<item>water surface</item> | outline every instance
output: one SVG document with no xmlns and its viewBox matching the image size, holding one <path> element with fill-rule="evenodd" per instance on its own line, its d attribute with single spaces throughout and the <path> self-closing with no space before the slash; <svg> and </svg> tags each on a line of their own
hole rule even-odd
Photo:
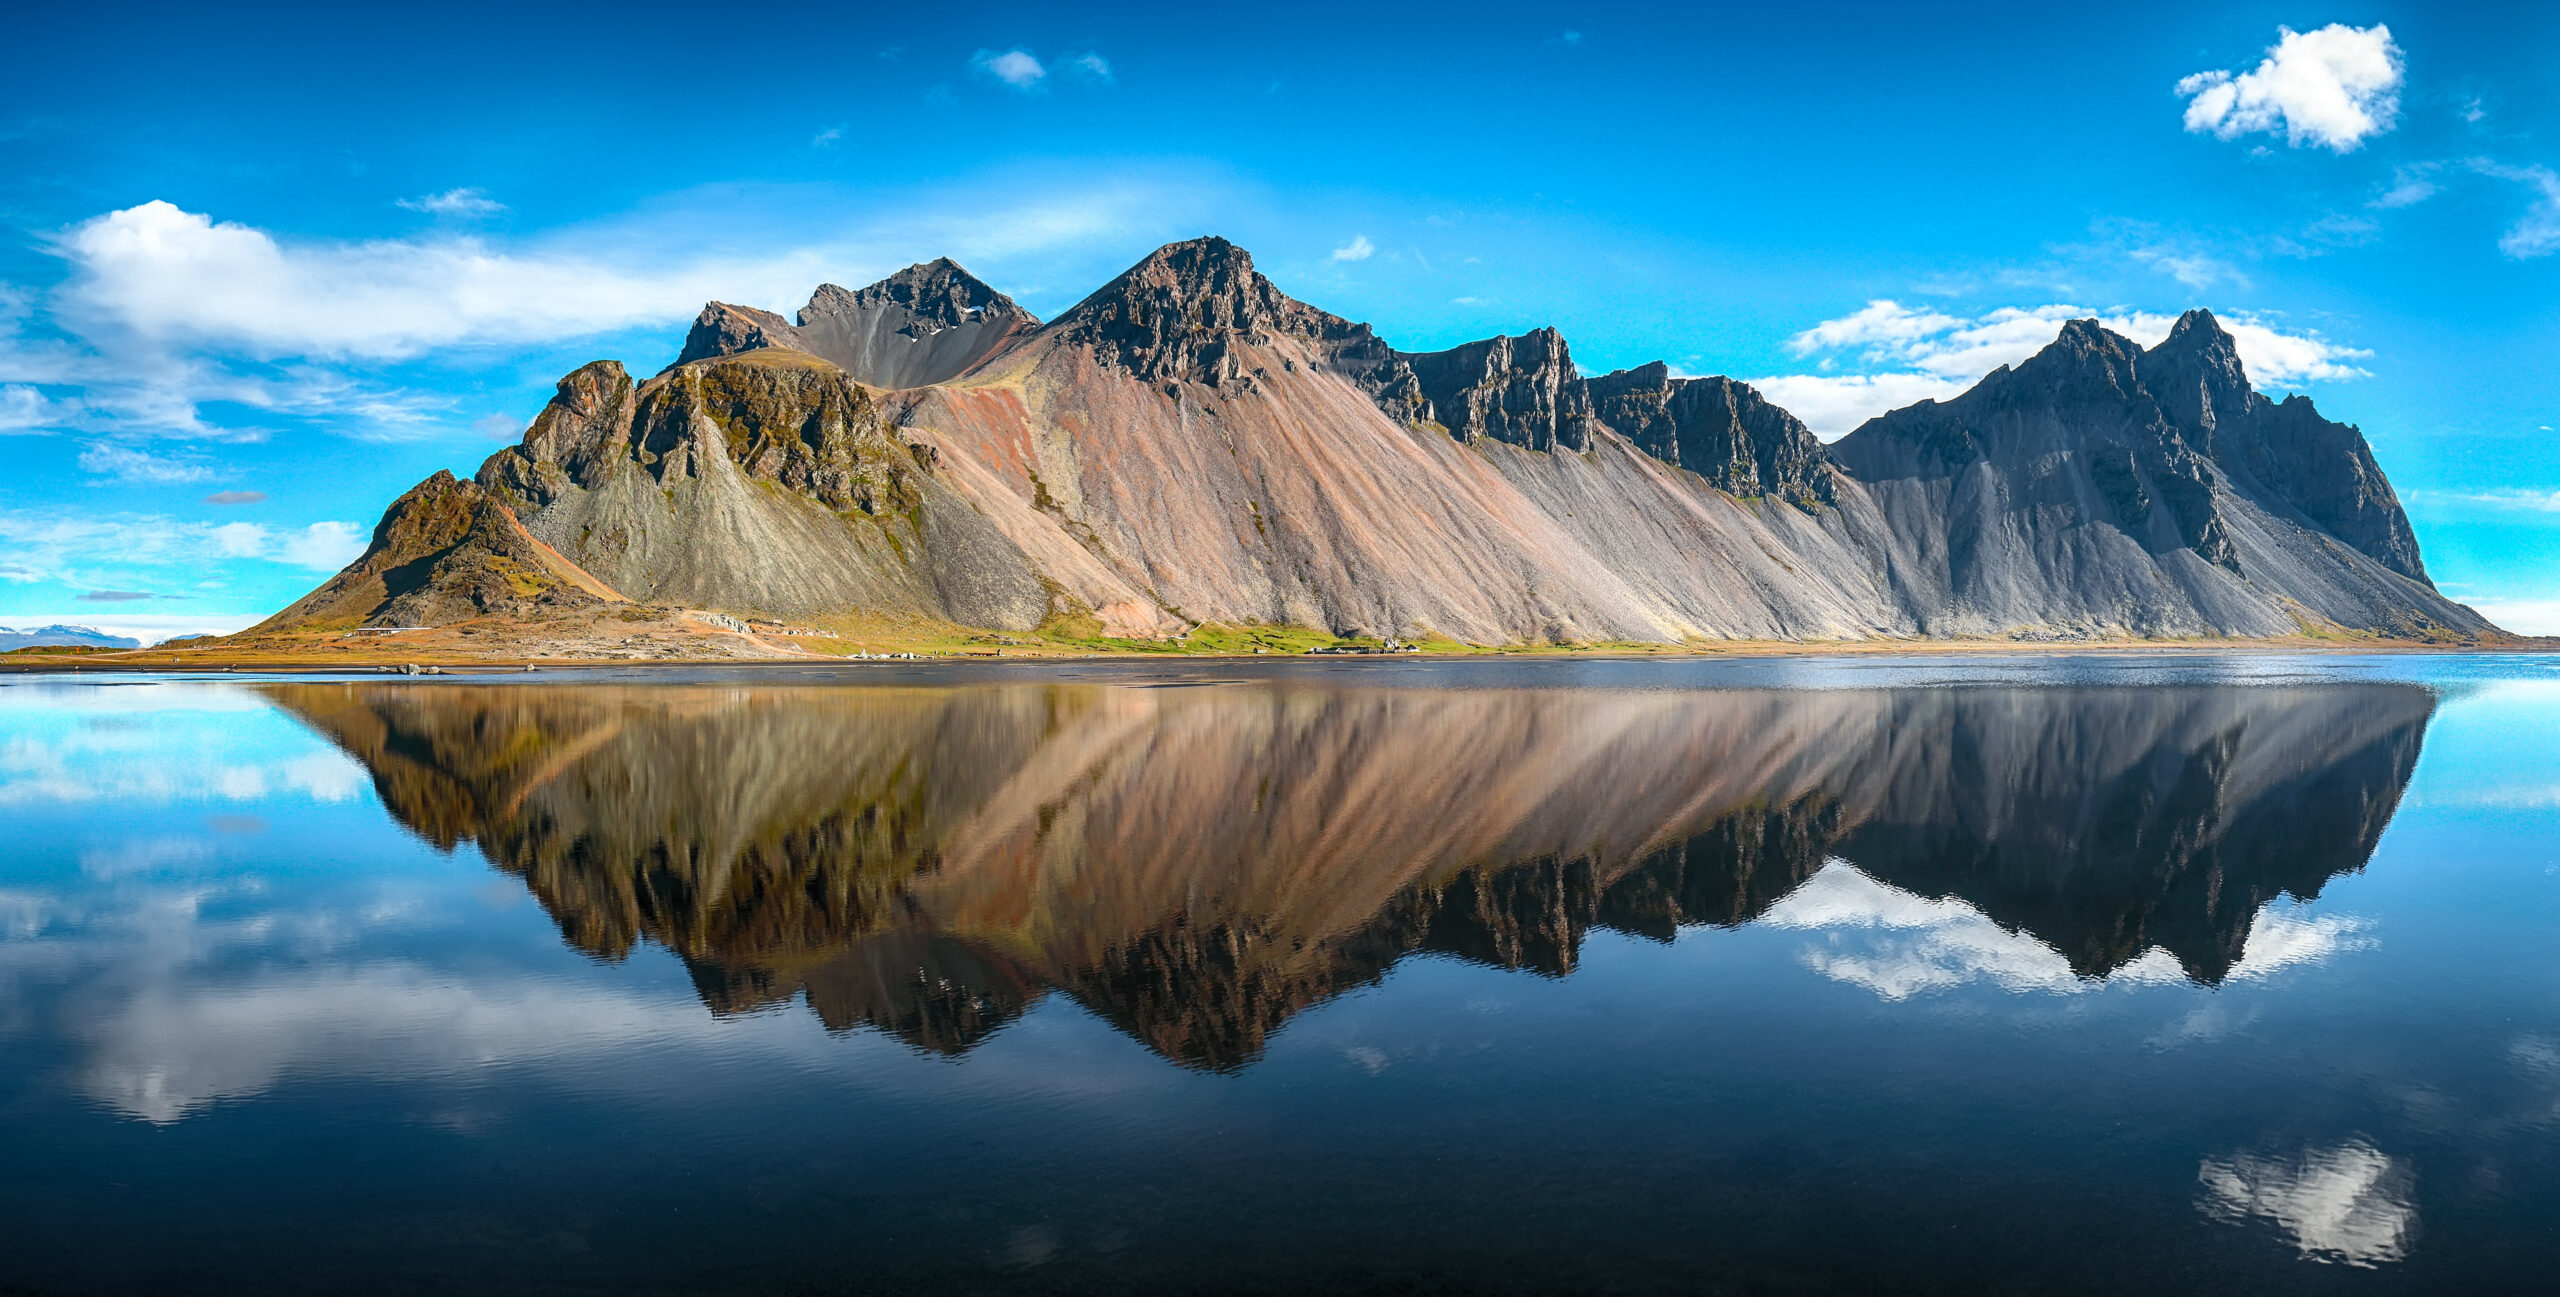
<svg viewBox="0 0 2560 1297">
<path fill-rule="evenodd" d="M 1128 664 L 424 679 L 14 678 L 0 684 L 0 1193 L 0 1279 L 36 1291 L 1965 1291 L 2388 1291 L 2533 1289 L 2560 1259 L 2560 758 L 2560 669 L 2540 658 L 2090 658 L 1891 661 Z"/>
</svg>

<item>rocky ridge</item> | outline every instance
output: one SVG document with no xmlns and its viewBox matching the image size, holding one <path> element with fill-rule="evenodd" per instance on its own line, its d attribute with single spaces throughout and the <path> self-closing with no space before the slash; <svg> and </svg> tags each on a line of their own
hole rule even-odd
<svg viewBox="0 0 2560 1297">
<path fill-rule="evenodd" d="M 823 286 L 796 320 L 726 303 L 706 307 L 672 366 L 641 383 L 608 361 L 572 373 L 520 443 L 491 457 L 474 479 L 529 541 L 628 598 L 744 616 L 904 618 L 921 624 L 1165 637 L 1205 622 L 1302 624 L 1342 633 L 1521 641 L 2286 635 L 2347 632 L 2462 639 L 2499 632 L 2428 585 L 2407 520 L 2358 431 L 2251 390 L 2227 332 L 2199 310 L 2150 351 L 2079 320 L 2044 351 L 1952 400 L 1896 410 L 1829 447 L 1744 383 L 1673 376 L 1661 363 L 1585 379 L 1551 328 L 1430 352 L 1398 352 L 1361 325 L 1289 298 L 1235 245 L 1211 237 L 1163 247 L 1045 326 L 946 259 L 853 292 Z M 328 619 L 512 615 L 489 581 L 448 563 L 423 579 L 454 590 L 400 605 L 366 559 L 332 582 Z M 314 624 L 309 599 L 265 630 Z"/>
</svg>

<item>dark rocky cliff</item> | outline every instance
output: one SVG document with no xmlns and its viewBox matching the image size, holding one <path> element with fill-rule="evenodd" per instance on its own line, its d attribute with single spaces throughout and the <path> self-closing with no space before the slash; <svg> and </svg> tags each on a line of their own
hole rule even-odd
<svg viewBox="0 0 2560 1297">
<path fill-rule="evenodd" d="M 1323 367 L 1351 381 L 1396 421 L 1409 423 L 1430 418 L 1430 405 L 1402 355 L 1388 347 L 1364 324 L 1351 322 L 1292 299 L 1256 271 L 1248 251 L 1213 236 L 1163 247 L 1053 321 L 1047 333 L 1062 341 L 1091 348 L 1100 362 L 1154 384 L 1191 383 L 1222 391 L 1250 391 L 1271 377 L 1267 366 L 1246 364 L 1239 348 L 1259 348 L 1282 336 L 1310 345 Z"/>
<path fill-rule="evenodd" d="M 2318 420 L 2305 399 L 2274 405 L 2248 388 L 2228 338 L 2205 312 L 2190 312 L 2172 338 L 2149 353 L 2091 320 L 2070 321 L 2053 344 L 2014 368 L 2003 367 L 1952 401 L 1922 403 L 1875 418 L 1829 448 L 1830 457 L 1872 494 L 1896 532 L 1914 541 L 1893 566 L 1893 578 L 1933 632 L 2040 623 L 2065 631 L 2114 627 L 2156 636 L 2181 623 L 2214 625 L 2221 634 L 2272 635 L 2311 627 L 2304 609 L 2332 624 L 2418 637 L 2494 632 L 2475 612 L 2440 598 L 2424 580 L 2405 519 L 2356 432 Z"/>
<path fill-rule="evenodd" d="M 1794 416 L 1764 399 L 1754 388 L 1726 377 L 1674 378 L 1662 362 L 1654 362 L 1587 381 L 1596 419 L 1657 458 L 1697 473 L 1721 490 L 1737 496 L 1774 496 L 1803 506 L 1830 502 L 1835 498 L 1828 458 L 1819 440 Z"/>
<path fill-rule="evenodd" d="M 797 318 L 798 345 L 841 367 L 861 384 L 890 389 L 918 388 L 957 378 L 1038 328 L 1038 318 L 946 258 L 910 267 L 855 292 L 830 284 L 820 286 Z"/>
<path fill-rule="evenodd" d="M 1554 328 L 1540 328 L 1518 337 L 1498 336 L 1439 352 L 1395 353 L 1413 371 L 1437 421 L 1462 443 L 1488 438 L 1540 451 L 1587 449 L 1597 425 L 1589 392 L 1577 373 L 1564 340 Z"/>
<path fill-rule="evenodd" d="M 2304 521 L 2330 533 L 2391 570 L 2424 583 L 2427 578 L 2408 519 L 2358 428 L 2322 419 L 2309 397 L 2296 394 L 2274 403 L 2248 383 L 2234 339 L 2208 311 L 2185 312 L 2166 340 L 2140 356 L 2141 381 L 2189 443 L 2207 455 L 2232 479 L 2293 510 Z"/>
</svg>

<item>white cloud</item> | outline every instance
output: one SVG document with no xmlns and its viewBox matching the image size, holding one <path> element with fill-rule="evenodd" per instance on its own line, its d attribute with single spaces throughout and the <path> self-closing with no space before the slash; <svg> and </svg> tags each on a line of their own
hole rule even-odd
<svg viewBox="0 0 2560 1297">
<path fill-rule="evenodd" d="M 476 1075 L 490 1068 L 647 1045 L 659 1049 L 720 1038 L 723 1024 L 693 1006 L 588 988 L 482 986 L 463 983 L 420 967 L 393 964 L 359 968 L 329 967 L 314 975 L 242 985 L 147 989 L 94 1027 L 96 1044 L 80 1086 L 93 1099 L 155 1125 L 174 1122 L 220 1099 L 261 1093 L 286 1074 L 305 1071 L 367 1075 Z"/>
<path fill-rule="evenodd" d="M 284 531 L 278 535 L 271 556 L 278 561 L 316 571 L 334 572 L 351 562 L 363 552 L 367 542 L 367 531 L 356 524 L 339 521 L 323 521 L 310 524 L 298 531 Z"/>
<path fill-rule="evenodd" d="M 462 237 L 288 244 L 263 231 L 154 201 L 94 218 L 65 233 L 52 246 L 74 271 L 57 295 L 56 312 L 84 331 L 274 357 L 404 359 L 438 347 L 554 342 L 641 325 L 681 322 L 713 298 L 788 309 L 819 282 L 894 268 L 930 241 L 952 255 L 1005 256 L 1121 233 L 1167 202 L 1161 189 L 1129 185 L 981 213 L 955 238 L 947 213 L 901 215 L 898 226 L 859 230 L 750 257 L 707 258 L 649 248 L 620 248 L 609 264 L 565 245 L 600 246 L 631 239 L 600 234 L 511 253 Z"/>
<path fill-rule="evenodd" d="M 2470 165 L 2481 174 L 2523 185 L 2533 196 L 2528 212 L 2502 236 L 2499 246 L 2510 258 L 2532 259 L 2560 251 L 2560 174 L 2545 166 L 2510 166 L 2487 160 L 2474 160 Z"/>
<path fill-rule="evenodd" d="M 2410 1173 L 2393 1159 L 2359 1139 L 2328 1147 L 2313 1147 L 2291 1157 L 2242 1154 L 2204 1161 L 2199 1170 L 2206 1214 L 2236 1223 L 2255 1218 L 2271 1221 L 2289 1236 L 2303 1258 L 2368 1268 L 2404 1258 L 2418 1219 L 2410 1199 Z"/>
<path fill-rule="evenodd" d="M 2496 625 L 2517 634 L 2539 636 L 2560 636 L 2560 599 L 2509 599 L 2491 598 L 2462 600 Z"/>
<path fill-rule="evenodd" d="M 83 448 L 77 461 L 83 471 L 129 484 L 166 485 L 202 481 L 212 476 L 212 470 L 194 456 L 181 452 L 154 453 L 118 442 L 95 442 Z"/>
<path fill-rule="evenodd" d="M 396 206 L 409 210 L 438 215 L 473 217 L 491 215 L 506 209 L 504 205 L 491 199 L 480 188 L 462 187 L 430 195 L 396 200 Z"/>
<path fill-rule="evenodd" d="M 224 560 L 264 560 L 317 572 L 334 572 L 360 553 L 370 532 L 351 523 L 333 520 L 280 528 L 249 521 L 214 525 L 145 514 L 98 514 L 64 510 L 48 515 L 26 510 L 0 511 L 0 580 L 24 585 L 45 582 L 87 590 L 146 587 L 181 576 L 193 582 L 212 564 Z"/>
<path fill-rule="evenodd" d="M 61 313 L 94 327 L 123 330 L 154 340 L 235 347 L 261 359 L 288 356 L 403 358 L 440 343 L 528 341 L 639 324 L 709 299 L 698 286 L 638 281 L 614 270 L 572 259 L 526 259 L 493 252 L 469 238 L 286 247 L 266 232 L 154 201 L 92 219 L 64 234 L 55 245 L 75 270 L 62 292 Z"/>
<path fill-rule="evenodd" d="M 1790 338 L 1788 346 L 1797 355 L 1861 345 L 1908 345 L 1961 325 L 1963 321 L 1941 314 L 1912 310 L 1888 299 L 1876 299 L 1854 314 L 1820 323 Z"/>
<path fill-rule="evenodd" d="M 2401 168 L 2396 172 L 2393 186 L 2367 204 L 2373 208 L 2390 209 L 2412 206 L 2425 201 L 2440 192 L 2442 186 L 2430 177 L 2434 170 L 2432 165 Z"/>
<path fill-rule="evenodd" d="M 237 522 L 214 527 L 208 536 L 216 552 L 226 557 L 257 557 L 268 549 L 267 531 L 262 525 L 246 522 Z"/>
<path fill-rule="evenodd" d="M 2228 71 L 2203 71 L 2180 80 L 2175 91 L 2190 101 L 2184 115 L 2185 129 L 2229 140 L 2248 133 L 2282 131 L 2293 148 L 2310 142 L 2342 153 L 2358 147 L 2366 138 L 2391 130 L 2396 120 L 2404 71 L 2402 54 L 2384 24 L 2362 29 L 2333 24 L 2305 34 L 2281 27 L 2279 40 L 2256 69 L 2236 75 Z"/>
<path fill-rule="evenodd" d="M 61 419 L 56 405 L 34 386 L 26 384 L 0 385 L 0 435 L 12 433 L 49 430 L 60 425 Z"/>
<path fill-rule="evenodd" d="M 2130 250 L 2128 255 L 2137 262 L 2166 274 L 2191 290 L 2202 291 L 2222 282 L 2238 282 L 2242 277 L 2230 265 L 2208 255 L 2192 252 L 2180 252 L 2158 247 L 2143 247 Z"/>
<path fill-rule="evenodd" d="M 833 147 L 841 141 L 845 133 L 845 125 L 839 124 L 822 130 L 813 135 L 811 142 L 812 147 L 819 148 Z"/>
<path fill-rule="evenodd" d="M 1121 181 L 993 201 L 981 190 L 901 196 L 859 222 L 836 223 L 723 252 L 704 252 L 697 233 L 705 220 L 738 221 L 733 194 L 679 220 L 658 214 L 562 232 L 506 247 L 451 232 L 356 243 L 292 240 L 157 201 L 104 214 L 53 235 L 44 246 L 67 266 L 67 277 L 41 296 L 0 284 L 0 430 L 227 437 L 264 436 L 265 430 L 210 424 L 198 414 L 208 402 L 327 422 L 332 432 L 368 440 L 409 439 L 453 430 L 451 397 L 387 385 L 355 367 L 460 348 L 556 343 L 637 327 L 678 327 L 711 298 L 790 310 L 819 282 L 857 283 L 933 254 L 960 256 L 975 265 L 1110 243 L 1200 222 L 1202 194 L 1191 177 Z"/>
<path fill-rule="evenodd" d="M 491 413 L 473 420 L 470 425 L 473 431 L 491 439 L 506 441 L 516 440 L 527 424 L 507 414 Z"/>
<path fill-rule="evenodd" d="M 1357 235 L 1351 243 L 1333 250 L 1331 256 L 1335 262 L 1354 262 L 1369 259 L 1375 252 L 1375 247 L 1365 235 Z"/>
<path fill-rule="evenodd" d="M 1109 62 L 1095 51 L 1067 57 L 1061 64 L 1069 74 L 1079 80 L 1096 85 L 1114 85 L 1115 78 Z"/>
<path fill-rule="evenodd" d="M 982 49 L 973 54 L 969 62 L 973 69 L 1019 91 L 1030 93 L 1042 88 L 1048 75 L 1047 70 L 1036 57 L 1027 50 L 1018 47 L 1002 52 Z"/>
<path fill-rule="evenodd" d="M 2457 492 L 2412 490 L 2403 497 L 2412 502 L 2438 503 L 2447 502 L 2486 507 L 2494 510 L 2560 513 L 2560 491 L 2535 488 L 2496 488 L 2477 492 Z"/>
<path fill-rule="evenodd" d="M 1749 380 L 1763 396 L 1799 418 L 1823 441 L 1835 440 L 1877 415 L 1925 400 L 1948 400 L 1970 387 L 1972 381 L 1945 378 L 1923 373 L 1889 373 L 1869 375 L 1777 375 Z"/>
<path fill-rule="evenodd" d="M 1749 380 L 1766 395 L 1797 416 L 1825 440 L 1835 439 L 1873 416 L 1922 400 L 1952 398 L 1994 369 L 2022 361 L 2052 342 L 2068 320 L 2095 317 L 2107 328 L 2146 347 L 2164 340 L 2177 317 L 2151 312 L 2099 312 L 2068 304 L 1999 309 L 1966 319 L 1879 298 L 1851 315 L 1818 323 L 1788 340 L 1798 356 L 1848 352 L 1870 369 L 1867 373 L 1782 375 Z M 2364 376 L 2352 363 L 2371 353 L 2330 342 L 2316 332 L 2287 332 L 2248 315 L 2222 318 L 2254 383 L 2283 387 Z"/>
</svg>

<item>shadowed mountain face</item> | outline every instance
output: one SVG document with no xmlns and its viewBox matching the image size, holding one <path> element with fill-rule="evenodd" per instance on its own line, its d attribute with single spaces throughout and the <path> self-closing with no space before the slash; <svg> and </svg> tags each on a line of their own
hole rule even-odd
<svg viewBox="0 0 2560 1297">
<path fill-rule="evenodd" d="M 2053 949 L 2081 977 L 2102 977 L 2158 949 L 2199 982 L 2220 981 L 2243 958 L 2258 909 L 2281 893 L 2305 899 L 2371 854 L 2415 763 L 2434 695 L 2402 685 L 1782 691 L 1358 689 L 1272 682 L 1150 689 L 1068 684 L 913 688 L 273 685 L 269 695 L 367 765 L 390 812 L 441 847 L 469 842 L 532 890 L 576 948 L 613 959 L 650 940 L 682 957 L 714 1012 L 740 1011 L 802 995 L 830 1028 L 876 1027 L 938 1052 L 964 1050 L 1054 989 L 1182 1065 L 1227 1069 L 1249 1063 L 1292 1015 L 1424 951 L 1555 976 L 1570 973 L 1593 926 L 1667 940 L 1684 926 L 1747 924 L 1840 862 L 1899 893 L 1956 901 Z"/>
<path fill-rule="evenodd" d="M 913 267 L 856 292 L 825 285 L 795 319 L 717 302 L 703 309 L 673 366 L 636 384 L 616 361 L 574 372 L 522 440 L 484 463 L 475 482 L 503 514 L 441 552 L 371 554 L 262 631 L 487 619 L 520 626 L 548 607 L 505 592 L 535 567 L 556 587 L 581 575 L 631 601 L 738 614 L 1166 638 L 1214 621 L 1480 643 L 2007 636 L 2036 639 L 2377 633 L 2440 641 L 2503 634 L 2429 585 L 2407 519 L 2359 431 L 2251 389 L 2230 336 L 2200 310 L 2151 350 L 2076 320 L 2045 351 L 1954 399 L 1896 410 L 1826 448 L 1797 419 L 1731 378 L 1676 378 L 1660 362 L 1586 380 L 1552 327 L 1416 353 L 1284 293 L 1233 243 L 1206 237 L 1162 247 L 1046 325 L 947 259 Z"/>
</svg>

